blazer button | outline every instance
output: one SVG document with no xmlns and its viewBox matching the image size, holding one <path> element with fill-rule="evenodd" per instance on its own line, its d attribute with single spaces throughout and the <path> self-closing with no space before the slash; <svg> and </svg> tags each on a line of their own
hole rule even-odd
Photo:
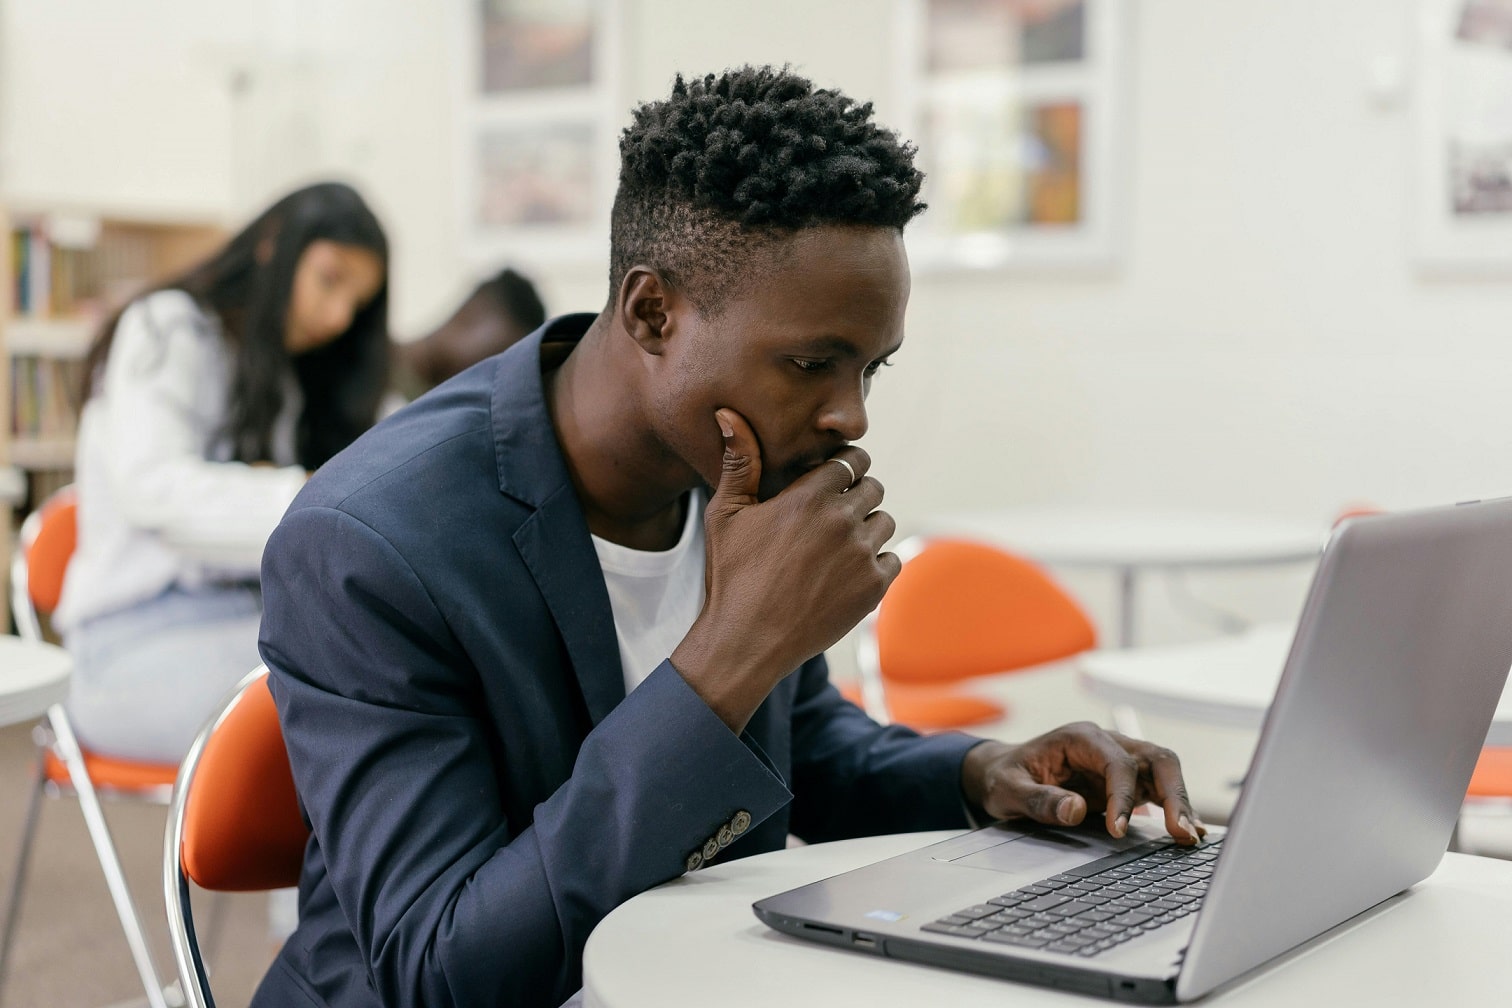
<svg viewBox="0 0 1512 1008">
<path fill-rule="evenodd" d="M 718 847 L 722 849 L 728 846 L 733 841 L 734 837 L 733 829 L 728 823 L 720 827 L 716 835 Z"/>
<path fill-rule="evenodd" d="M 687 872 L 693 872 L 699 869 L 703 865 L 704 859 L 701 851 L 695 851 L 686 858 L 685 867 Z"/>
<path fill-rule="evenodd" d="M 752 820 L 750 813 L 744 810 L 740 810 L 735 814 L 730 822 L 730 827 L 734 836 L 738 836 L 742 834 L 750 827 Z"/>
<path fill-rule="evenodd" d="M 705 843 L 702 849 L 702 856 L 705 862 L 711 860 L 717 855 L 720 848 L 716 839 L 711 836 Z"/>
</svg>

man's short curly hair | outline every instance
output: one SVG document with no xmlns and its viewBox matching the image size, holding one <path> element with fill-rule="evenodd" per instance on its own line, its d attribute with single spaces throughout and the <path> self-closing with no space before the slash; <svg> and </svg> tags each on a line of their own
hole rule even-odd
<svg viewBox="0 0 1512 1008">
<path fill-rule="evenodd" d="M 633 265 L 651 266 L 703 311 L 717 313 L 731 292 L 762 269 L 757 247 L 816 225 L 846 225 L 902 228 L 925 207 L 917 198 L 923 175 L 914 165 L 915 148 L 872 121 L 872 103 L 859 104 L 836 90 L 816 89 L 810 81 L 785 69 L 747 66 L 688 81 L 678 74 L 670 98 L 640 105 L 620 139 L 621 168 L 611 224 L 611 299 Z"/>
</svg>

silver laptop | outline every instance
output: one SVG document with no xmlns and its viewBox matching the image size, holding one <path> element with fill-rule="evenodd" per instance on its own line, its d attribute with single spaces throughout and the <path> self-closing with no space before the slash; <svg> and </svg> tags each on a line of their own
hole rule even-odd
<svg viewBox="0 0 1512 1008">
<path fill-rule="evenodd" d="M 1098 822 L 1070 830 L 1015 823 L 996 825 L 759 901 L 753 909 L 764 923 L 798 937 L 873 954 L 1148 1004 L 1193 1000 L 1427 878 L 1443 855 L 1512 661 L 1512 498 L 1351 520 L 1334 533 L 1320 561 L 1231 824 L 1196 848 L 1181 848 L 1147 827 L 1113 841 Z"/>
</svg>

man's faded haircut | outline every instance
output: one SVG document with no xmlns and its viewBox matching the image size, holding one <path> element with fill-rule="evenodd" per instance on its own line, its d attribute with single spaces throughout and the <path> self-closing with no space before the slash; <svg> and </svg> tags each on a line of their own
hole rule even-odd
<svg viewBox="0 0 1512 1008">
<path fill-rule="evenodd" d="M 925 207 L 917 199 L 923 175 L 914 165 L 915 147 L 872 121 L 872 103 L 859 104 L 836 90 L 816 89 L 810 81 L 785 69 L 747 66 L 688 81 L 678 74 L 670 98 L 640 105 L 620 138 L 621 168 L 611 223 L 610 298 L 615 297 L 627 272 L 636 265 L 651 267 L 705 314 L 717 314 L 731 293 L 772 264 L 760 249 L 806 228 L 827 225 L 885 227 L 900 230 Z"/>
</svg>

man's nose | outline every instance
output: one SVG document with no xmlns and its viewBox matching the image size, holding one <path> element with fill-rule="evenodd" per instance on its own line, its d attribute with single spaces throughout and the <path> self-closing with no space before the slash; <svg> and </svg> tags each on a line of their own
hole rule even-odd
<svg viewBox="0 0 1512 1008">
<path fill-rule="evenodd" d="M 833 432 L 846 442 L 859 441 L 868 430 L 869 422 L 865 406 L 865 389 L 863 384 L 858 383 L 855 387 L 836 394 L 826 405 L 820 418 L 822 429 Z"/>
</svg>

